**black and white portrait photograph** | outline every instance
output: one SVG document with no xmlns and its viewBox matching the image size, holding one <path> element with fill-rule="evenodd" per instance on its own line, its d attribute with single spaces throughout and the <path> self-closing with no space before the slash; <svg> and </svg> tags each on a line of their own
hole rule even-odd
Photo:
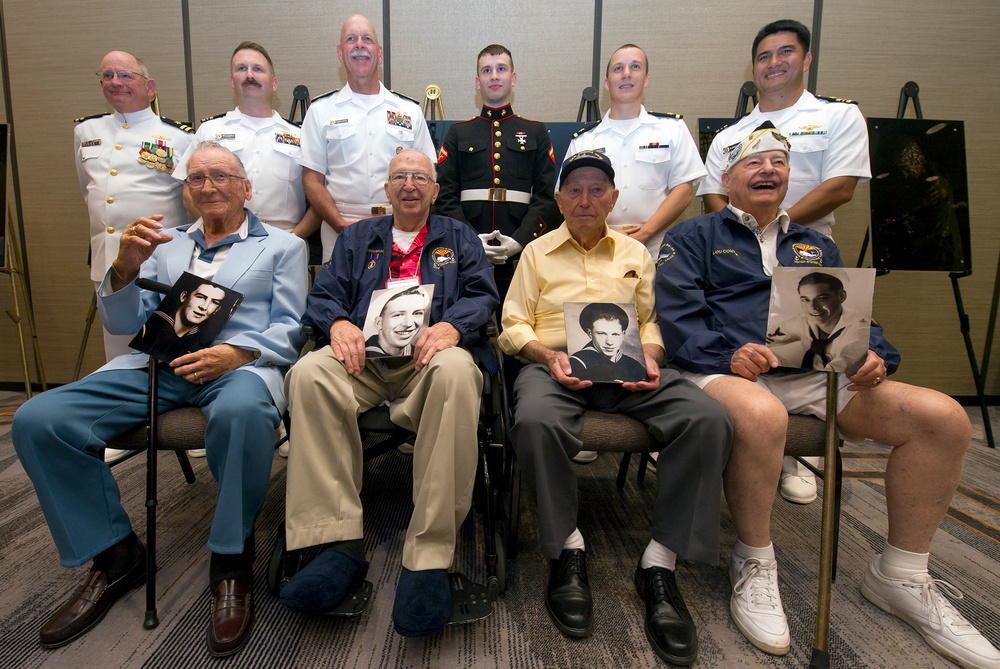
<svg viewBox="0 0 1000 669">
<path fill-rule="evenodd" d="M 642 381 L 647 379 L 635 305 L 630 303 L 564 303 L 566 325 L 567 349 L 569 353 L 573 376 L 582 380 L 589 380 L 595 383 L 617 383 Z"/>
<path fill-rule="evenodd" d="M 868 268 L 792 268 L 778 267 L 773 274 L 766 339 L 766 344 L 777 356 L 782 367 L 811 369 L 854 374 L 867 357 L 875 276 L 875 270 Z"/>
<path fill-rule="evenodd" d="M 429 325 L 431 302 L 434 286 L 428 284 L 389 288 L 375 291 L 372 295 L 363 331 L 366 342 L 366 357 L 409 357 L 413 355 L 413 347 L 420 335 Z"/>
<path fill-rule="evenodd" d="M 871 228 L 874 265 L 878 269 L 962 272 L 971 272 L 971 252 L 964 122 L 917 119 L 868 118 L 872 170 L 871 193 Z"/>
<path fill-rule="evenodd" d="M 169 362 L 182 355 L 208 347 L 212 344 L 243 299 L 243 295 L 190 273 L 185 272 L 164 297 L 157 308 L 129 344 L 131 348 L 147 353 L 162 362 Z"/>
</svg>

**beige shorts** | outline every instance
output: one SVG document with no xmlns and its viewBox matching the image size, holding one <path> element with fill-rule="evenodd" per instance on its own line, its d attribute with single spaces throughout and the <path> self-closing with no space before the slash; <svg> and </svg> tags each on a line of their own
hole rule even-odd
<svg viewBox="0 0 1000 669">
<path fill-rule="evenodd" d="M 757 377 L 757 383 L 779 399 L 785 407 L 789 414 L 809 415 L 824 420 L 826 419 L 826 392 L 827 378 L 825 374 L 811 373 L 796 374 L 792 373 L 763 374 Z M 844 409 L 858 391 L 846 390 L 850 382 L 846 375 L 838 374 L 838 413 Z M 684 377 L 704 389 L 712 380 L 730 375 L 697 373 L 675 368 Z"/>
</svg>

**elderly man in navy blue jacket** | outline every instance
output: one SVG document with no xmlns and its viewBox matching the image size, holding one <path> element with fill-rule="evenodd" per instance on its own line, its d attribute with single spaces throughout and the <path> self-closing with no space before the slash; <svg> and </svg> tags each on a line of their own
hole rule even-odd
<svg viewBox="0 0 1000 669">
<path fill-rule="evenodd" d="M 291 421 L 286 514 L 288 549 L 322 545 L 321 552 L 280 591 L 281 602 L 294 609 L 317 613 L 332 611 L 350 589 L 364 579 L 368 567 L 362 540 L 362 447 L 356 416 L 387 401 L 392 422 L 415 432 L 413 472 L 413 514 L 405 538 L 400 578 L 392 616 L 396 631 L 405 636 L 427 636 L 439 632 L 450 618 L 450 589 L 446 572 L 453 559 L 457 531 L 470 508 L 477 462 L 476 436 L 482 379 L 475 357 L 496 368 L 482 331 L 498 304 L 497 289 L 480 241 L 471 227 L 454 219 L 428 214 L 438 191 L 434 166 L 420 151 L 402 151 L 390 164 L 385 189 L 394 214 L 359 222 L 342 231 L 331 260 L 317 276 L 304 319 L 322 334 L 318 348 L 294 366 L 288 381 Z M 364 323 L 374 289 L 433 284 L 430 324 L 414 344 L 412 360 L 365 357 Z"/>
<path fill-rule="evenodd" d="M 766 124 L 729 149 L 723 182 L 732 204 L 721 211 L 684 222 L 668 232 L 660 255 L 656 289 L 657 309 L 669 359 L 729 410 L 736 427 L 732 451 L 724 476 L 725 495 L 738 533 L 729 570 L 733 587 L 729 611 L 738 628 L 759 650 L 778 655 L 789 652 L 791 638 L 779 595 L 774 549 L 770 539 L 769 518 L 781 468 L 788 413 L 809 414 L 825 419 L 825 375 L 795 373 L 778 367 L 778 359 L 764 344 L 771 278 L 775 266 L 842 266 L 838 250 L 829 238 L 789 221 L 781 206 L 788 183 L 788 142 L 773 125 Z M 867 599 L 915 627 L 935 650 L 964 667 L 1000 667 L 1000 654 L 941 594 L 955 589 L 931 577 L 927 571 L 930 543 L 957 486 L 971 433 L 970 422 L 960 405 L 939 392 L 886 380 L 899 364 L 899 353 L 884 338 L 880 327 L 872 325 L 868 358 L 856 374 L 841 379 L 837 420 L 841 435 L 854 439 L 872 438 L 893 447 L 885 473 L 889 529 L 884 553 L 873 558 L 864 576 L 862 591 Z"/>
</svg>

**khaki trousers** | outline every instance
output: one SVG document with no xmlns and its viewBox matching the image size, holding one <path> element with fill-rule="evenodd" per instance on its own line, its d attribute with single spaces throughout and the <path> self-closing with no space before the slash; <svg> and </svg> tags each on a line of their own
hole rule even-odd
<svg viewBox="0 0 1000 669">
<path fill-rule="evenodd" d="M 478 457 L 477 428 L 483 377 L 470 353 L 456 346 L 437 353 L 419 373 L 411 360 L 396 369 L 386 360 L 368 359 L 360 376 L 353 378 L 328 346 L 305 355 L 290 371 L 286 382 L 291 420 L 286 497 L 287 548 L 296 549 L 324 543 L 363 538 L 363 517 L 361 499 L 363 455 L 357 415 L 388 401 L 392 422 L 416 433 L 413 458 L 413 513 L 405 538 L 402 565 L 413 571 L 448 568 L 453 560 L 457 531 L 470 509 Z"/>
</svg>

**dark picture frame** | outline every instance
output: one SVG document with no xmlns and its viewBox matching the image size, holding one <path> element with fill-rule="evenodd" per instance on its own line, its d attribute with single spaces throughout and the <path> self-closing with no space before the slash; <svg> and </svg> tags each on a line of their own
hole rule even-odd
<svg viewBox="0 0 1000 669">
<path fill-rule="evenodd" d="M 900 270 L 956 272 L 968 275 L 972 272 L 970 227 L 964 121 L 881 118 L 867 118 L 869 134 L 872 177 L 870 189 L 873 266 L 881 270 Z"/>
</svg>

